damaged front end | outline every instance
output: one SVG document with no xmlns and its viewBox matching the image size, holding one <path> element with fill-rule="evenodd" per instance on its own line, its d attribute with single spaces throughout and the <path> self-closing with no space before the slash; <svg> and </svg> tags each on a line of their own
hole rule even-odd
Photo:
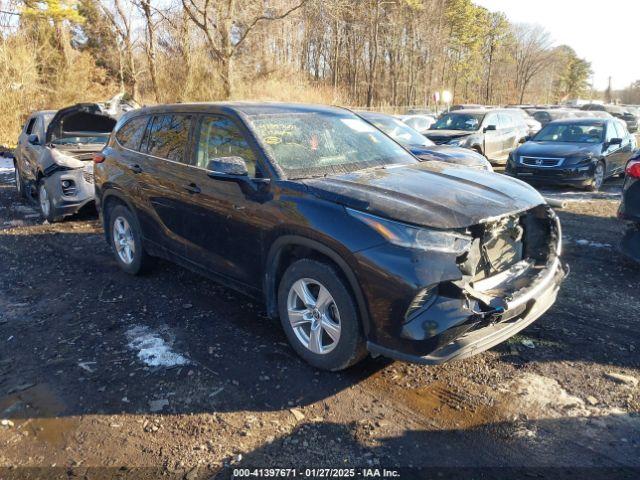
<svg viewBox="0 0 640 480">
<path fill-rule="evenodd" d="M 45 186 L 50 205 L 52 219 L 58 219 L 75 213 L 93 202 L 95 193 L 93 173 L 93 153 L 100 152 L 108 140 L 110 133 L 116 123 L 116 119 L 104 112 L 99 104 L 78 104 L 58 110 L 47 128 L 45 145 L 39 158 L 39 181 L 38 190 Z"/>
<path fill-rule="evenodd" d="M 415 277 L 431 282 L 421 287 L 404 312 L 404 320 L 395 333 L 389 331 L 389 339 L 395 337 L 396 341 L 388 342 L 381 336 L 369 345 L 370 351 L 399 359 L 428 364 L 465 358 L 481 352 L 505 340 L 526 327 L 542 315 L 554 303 L 561 283 L 568 271 L 560 259 L 562 244 L 560 223 L 554 211 L 545 203 L 525 211 L 483 221 L 461 232 L 471 240 L 464 253 L 456 257 L 414 258 L 414 263 L 425 265 L 416 267 L 416 271 L 424 271 Z"/>
</svg>

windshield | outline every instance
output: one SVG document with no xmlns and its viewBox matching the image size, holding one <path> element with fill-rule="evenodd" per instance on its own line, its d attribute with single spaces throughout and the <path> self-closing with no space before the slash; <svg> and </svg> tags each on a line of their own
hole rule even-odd
<svg viewBox="0 0 640 480">
<path fill-rule="evenodd" d="M 604 129 L 603 125 L 588 125 L 566 124 L 548 124 L 533 138 L 534 141 L 545 142 L 591 143 L 599 143 L 603 141 L 604 133 Z"/>
<path fill-rule="evenodd" d="M 372 116 L 362 115 L 369 121 L 378 128 L 402 145 L 423 146 L 432 146 L 435 144 L 429 140 L 417 131 L 407 125 L 403 121 L 390 117 Z"/>
<path fill-rule="evenodd" d="M 72 136 L 57 138 L 51 141 L 52 144 L 59 145 L 74 145 L 97 144 L 106 144 L 109 138 L 109 134 L 100 134 L 102 135 L 86 136 Z"/>
<path fill-rule="evenodd" d="M 466 114 L 458 113 L 454 114 L 450 113 L 445 115 L 436 122 L 431 128 L 433 130 L 456 130 L 473 131 L 478 130 L 484 116 L 483 114 Z"/>
<path fill-rule="evenodd" d="M 416 159 L 399 145 L 374 127 L 355 115 L 340 115 L 323 112 L 309 112 L 307 113 L 282 113 L 250 116 L 250 120 L 257 135 L 265 146 L 272 159 L 278 164 L 289 178 L 304 178 L 344 173 L 377 166 L 418 163 Z"/>
</svg>

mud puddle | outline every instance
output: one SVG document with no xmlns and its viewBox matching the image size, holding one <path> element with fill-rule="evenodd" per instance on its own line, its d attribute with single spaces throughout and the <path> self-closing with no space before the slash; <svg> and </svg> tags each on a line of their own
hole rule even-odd
<svg viewBox="0 0 640 480">
<path fill-rule="evenodd" d="M 62 447 L 69 443 L 74 435 L 79 424 L 79 420 L 75 417 L 62 416 L 65 410 L 65 405 L 57 395 L 45 384 L 39 384 L 15 393 L 0 398 L 0 418 L 9 419 L 14 423 L 15 432 L 21 435 L 30 437 L 53 447 Z"/>
</svg>

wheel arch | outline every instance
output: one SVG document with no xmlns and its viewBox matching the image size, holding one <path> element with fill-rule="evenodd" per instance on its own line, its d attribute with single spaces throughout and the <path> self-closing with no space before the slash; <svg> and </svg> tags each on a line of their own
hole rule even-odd
<svg viewBox="0 0 640 480">
<path fill-rule="evenodd" d="M 323 261 L 327 260 L 338 268 L 339 272 L 350 288 L 356 302 L 365 335 L 369 335 L 370 327 L 370 318 L 365 298 L 356 276 L 352 269 L 342 256 L 333 249 L 317 241 L 298 235 L 283 235 L 274 241 L 268 252 L 263 283 L 263 288 L 268 316 L 273 317 L 278 317 L 277 293 L 280 280 L 287 267 L 294 261 L 300 258 L 313 258 Z"/>
<path fill-rule="evenodd" d="M 139 226 L 139 221 L 137 217 L 136 211 L 130 201 L 116 189 L 112 188 L 107 188 L 102 195 L 100 201 L 100 212 L 102 219 L 103 229 L 106 241 L 109 243 L 111 242 L 108 232 L 109 210 L 116 205 L 121 205 L 126 207 L 134 217 Z"/>
</svg>

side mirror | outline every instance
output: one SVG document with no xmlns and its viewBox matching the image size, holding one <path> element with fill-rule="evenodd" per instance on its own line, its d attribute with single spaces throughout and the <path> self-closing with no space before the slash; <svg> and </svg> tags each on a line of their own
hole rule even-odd
<svg viewBox="0 0 640 480">
<path fill-rule="evenodd" d="M 37 134 L 30 134 L 28 137 L 28 142 L 33 145 L 38 145 L 41 143 Z"/>
<path fill-rule="evenodd" d="M 610 146 L 615 145 L 621 145 L 622 143 L 622 139 L 620 138 L 613 138 L 608 142 Z"/>
<path fill-rule="evenodd" d="M 212 172 L 236 176 L 248 176 L 248 171 L 246 162 L 242 157 L 236 156 L 231 156 L 227 157 L 218 157 L 210 160 L 207 164 L 207 169 Z"/>
<path fill-rule="evenodd" d="M 489 125 L 484 128 L 484 132 L 491 131 L 495 131 L 497 130 L 497 126 L 495 125 Z"/>
</svg>

